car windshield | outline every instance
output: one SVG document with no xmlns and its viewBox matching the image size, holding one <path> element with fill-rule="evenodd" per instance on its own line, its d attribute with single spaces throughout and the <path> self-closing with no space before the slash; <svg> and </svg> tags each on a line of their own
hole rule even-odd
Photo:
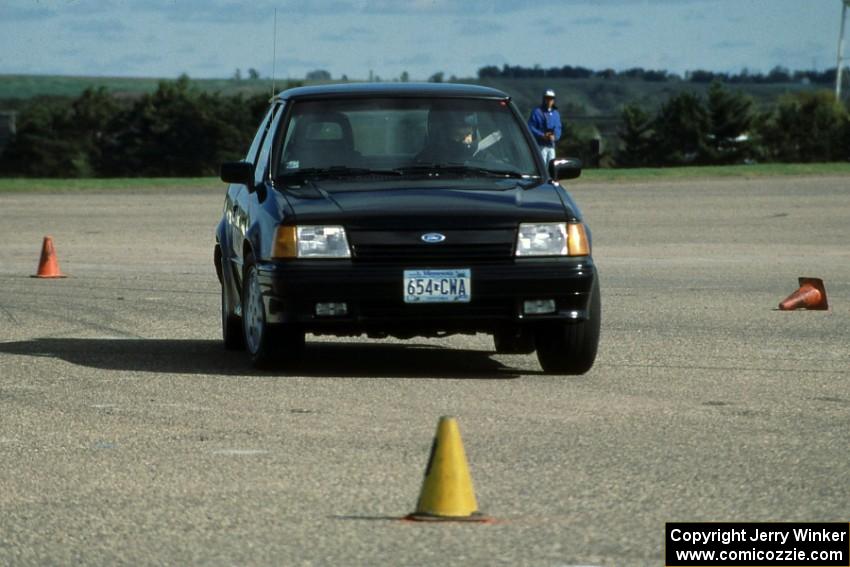
<svg viewBox="0 0 850 567">
<path fill-rule="evenodd" d="M 520 124 L 507 102 L 501 100 L 388 98 L 384 99 L 339 99 L 295 102 L 285 132 L 277 170 L 279 176 L 327 175 L 342 178 L 369 175 L 447 175 L 530 178 L 537 176 L 534 159 Z"/>
</svg>

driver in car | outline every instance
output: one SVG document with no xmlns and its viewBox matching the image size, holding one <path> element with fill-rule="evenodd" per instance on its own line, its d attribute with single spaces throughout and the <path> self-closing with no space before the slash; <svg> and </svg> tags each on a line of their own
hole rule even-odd
<svg viewBox="0 0 850 567">
<path fill-rule="evenodd" d="M 467 115 L 463 113 L 432 110 L 429 114 L 428 121 L 428 133 L 425 147 L 417 157 L 417 161 L 438 164 L 463 163 L 470 159 L 477 153 L 478 147 L 474 119 L 474 115 Z"/>
</svg>

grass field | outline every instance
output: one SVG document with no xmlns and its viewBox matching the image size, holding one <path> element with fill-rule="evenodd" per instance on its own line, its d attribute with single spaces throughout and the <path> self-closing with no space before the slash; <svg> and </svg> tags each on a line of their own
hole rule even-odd
<svg viewBox="0 0 850 567">
<path fill-rule="evenodd" d="M 208 177 L 200 178 L 72 178 L 68 179 L 48 178 L 0 178 L 0 192 L 58 191 L 110 190 L 171 189 L 177 189 L 204 187 L 219 187 L 224 188 L 224 184 L 218 178 Z"/>
<path fill-rule="evenodd" d="M 825 163 L 791 164 L 773 164 L 677 167 L 626 169 L 590 169 L 583 171 L 580 181 L 603 182 L 648 182 L 662 180 L 713 178 L 758 178 L 776 176 L 850 176 L 850 163 Z"/>
<path fill-rule="evenodd" d="M 815 164 L 772 164 L 628 169 L 591 169 L 583 171 L 581 179 L 569 183 L 595 182 L 638 183 L 692 179 L 731 178 L 759 178 L 777 176 L 850 176 L 850 163 L 819 163 Z M 0 192 L 107 190 L 174 189 L 206 187 L 211 188 L 224 188 L 224 184 L 215 177 L 201 178 L 111 178 L 55 179 L 33 178 L 0 178 Z"/>
</svg>

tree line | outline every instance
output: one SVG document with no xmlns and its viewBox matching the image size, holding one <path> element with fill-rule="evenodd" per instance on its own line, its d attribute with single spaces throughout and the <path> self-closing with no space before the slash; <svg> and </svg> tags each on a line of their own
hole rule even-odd
<svg viewBox="0 0 850 567">
<path fill-rule="evenodd" d="M 118 99 L 103 88 L 87 90 L 71 101 L 40 97 L 31 100 L 18 114 L 16 134 L 0 156 L 0 175 L 38 177 L 201 176 L 216 175 L 220 162 L 241 158 L 249 145 L 257 126 L 268 106 L 269 95 L 225 96 L 205 93 L 191 87 L 189 78 L 183 75 L 177 81 L 161 81 L 156 91 L 133 100 Z"/>
<path fill-rule="evenodd" d="M 766 110 L 757 110 L 751 97 L 743 93 L 731 90 L 715 80 L 710 86 L 705 97 L 689 92 L 673 95 L 653 113 L 635 105 L 628 105 L 623 109 L 615 147 L 601 156 L 603 166 L 626 167 L 739 164 L 761 162 L 817 162 L 850 161 L 850 106 L 838 102 L 831 91 L 808 91 L 784 95 L 773 107 Z M 559 155 L 577 155 L 592 163 L 598 161 L 600 156 L 589 155 L 594 134 L 571 125 L 567 119 L 563 138 L 558 147 Z"/>
<path fill-rule="evenodd" d="M 268 95 L 232 96 L 205 93 L 192 87 L 187 76 L 174 81 L 161 83 L 155 92 L 133 99 L 117 98 L 105 89 L 89 89 L 74 100 L 34 99 L 19 113 L 16 135 L 0 155 L 0 174 L 8 176 L 63 177 L 216 176 L 220 162 L 241 159 L 268 104 Z M 760 162 L 850 161 L 850 111 L 828 91 L 808 91 L 784 96 L 771 109 L 758 110 L 749 96 L 714 81 L 704 97 L 690 92 L 673 95 L 653 112 L 631 104 L 623 108 L 617 137 L 602 156 L 602 166 L 624 167 L 725 164 Z M 578 155 L 592 165 L 600 160 L 590 151 L 595 133 L 572 123 L 566 114 L 563 137 L 558 148 L 559 155 Z"/>
<path fill-rule="evenodd" d="M 576 79 L 595 78 L 610 79 L 621 78 L 642 80 L 650 82 L 661 82 L 679 80 L 684 80 L 696 83 L 709 83 L 716 81 L 733 84 L 752 84 L 805 83 L 823 85 L 834 84 L 836 76 L 836 67 L 821 71 L 813 70 L 799 70 L 793 71 L 781 66 L 776 66 L 767 73 L 755 72 L 745 69 L 737 73 L 717 72 L 698 69 L 686 72 L 683 77 L 665 70 L 645 69 L 640 66 L 619 71 L 611 69 L 593 70 L 585 67 L 565 65 L 560 67 L 544 68 L 538 65 L 531 67 L 504 65 L 500 67 L 493 65 L 481 67 L 477 72 L 479 79 L 498 78 L 513 78 L 517 79 L 538 78 L 563 78 Z"/>
</svg>

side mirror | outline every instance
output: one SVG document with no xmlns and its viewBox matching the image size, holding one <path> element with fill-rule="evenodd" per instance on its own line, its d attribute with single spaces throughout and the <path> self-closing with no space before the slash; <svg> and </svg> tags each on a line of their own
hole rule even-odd
<svg viewBox="0 0 850 567">
<path fill-rule="evenodd" d="M 559 159 L 557 158 L 550 161 L 548 165 L 549 174 L 553 180 L 570 179 L 578 178 L 581 174 L 583 164 L 581 160 L 577 158 L 565 158 Z"/>
<path fill-rule="evenodd" d="M 220 169 L 220 177 L 222 181 L 229 183 L 245 185 L 252 188 L 254 184 L 254 169 L 251 163 L 243 161 L 237 162 L 226 162 L 221 164 Z"/>
</svg>

